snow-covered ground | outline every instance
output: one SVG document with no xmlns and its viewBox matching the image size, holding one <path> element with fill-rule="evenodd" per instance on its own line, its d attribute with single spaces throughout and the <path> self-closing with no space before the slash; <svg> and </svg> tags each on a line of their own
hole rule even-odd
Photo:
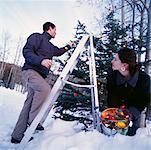
<svg viewBox="0 0 151 150">
<path fill-rule="evenodd" d="M 146 128 L 139 129 L 136 135 L 132 137 L 117 134 L 113 137 L 109 137 L 102 134 L 96 131 L 97 130 L 86 132 L 79 130 L 81 125 L 79 125 L 76 121 L 72 122 L 63 121 L 59 119 L 55 120 L 51 118 L 53 113 L 51 113 L 44 124 L 45 130 L 34 135 L 34 139 L 30 142 L 26 146 L 25 150 L 122 150 L 151 150 L 151 135 L 149 135 Z M 11 144 L 10 141 L 11 135 L 24 101 L 26 94 L 22 94 L 12 90 L 7 89 L 0 87 L 0 143 L 0 150 L 15 150 L 18 146 L 18 144 Z"/>
</svg>

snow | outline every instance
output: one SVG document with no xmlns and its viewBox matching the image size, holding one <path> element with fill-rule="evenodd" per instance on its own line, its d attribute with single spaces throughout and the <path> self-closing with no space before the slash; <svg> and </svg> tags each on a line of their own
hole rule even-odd
<svg viewBox="0 0 151 150">
<path fill-rule="evenodd" d="M 114 137 L 109 137 L 103 134 L 102 134 L 95 130 L 86 132 L 85 131 L 81 131 L 82 125 L 75 121 L 71 122 L 63 121 L 59 119 L 54 120 L 52 117 L 53 112 L 51 112 L 44 124 L 45 130 L 41 132 L 34 133 L 34 139 L 27 144 L 25 150 L 54 150 L 52 149 L 59 150 L 122 150 L 151 150 L 151 135 L 148 134 L 147 128 L 142 128 L 138 130 L 136 135 L 132 137 L 126 136 L 117 133 Z M 0 86 L 0 91 L 1 95 L 0 98 L 0 150 L 15 150 L 18 146 L 18 144 L 11 144 L 10 141 L 12 132 L 23 104 L 26 96 L 26 94 L 19 93 L 14 90 L 7 89 Z"/>
</svg>

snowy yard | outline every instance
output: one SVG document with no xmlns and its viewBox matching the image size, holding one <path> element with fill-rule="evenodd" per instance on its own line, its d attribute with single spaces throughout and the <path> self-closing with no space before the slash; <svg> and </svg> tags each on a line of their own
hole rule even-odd
<svg viewBox="0 0 151 150">
<path fill-rule="evenodd" d="M 113 137 L 109 137 L 102 134 L 96 131 L 97 130 L 86 132 L 80 130 L 81 125 L 76 122 L 69 122 L 63 121 L 59 119 L 55 120 L 51 118 L 53 111 L 48 117 L 44 124 L 45 130 L 41 132 L 34 134 L 34 139 L 30 142 L 28 144 L 25 149 L 28 150 L 122 150 L 151 150 L 151 135 L 148 135 L 147 128 L 139 129 L 136 135 L 132 137 L 125 136 L 123 135 L 117 134 Z M 10 141 L 11 135 L 24 101 L 26 94 L 21 94 L 15 91 L 0 87 L 0 94 L 1 92 L 0 101 L 0 150 L 15 150 L 18 146 L 18 144 L 11 144 Z"/>
</svg>

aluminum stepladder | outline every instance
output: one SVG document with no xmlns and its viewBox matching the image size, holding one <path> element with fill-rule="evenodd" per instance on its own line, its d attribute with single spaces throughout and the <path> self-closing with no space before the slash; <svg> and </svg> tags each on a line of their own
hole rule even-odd
<svg viewBox="0 0 151 150">
<path fill-rule="evenodd" d="M 85 35 L 81 40 L 74 51 L 60 75 L 52 88 L 51 92 L 50 93 L 41 108 L 41 109 L 35 118 L 32 123 L 27 129 L 22 140 L 17 149 L 22 150 L 23 150 L 34 132 L 38 124 L 40 123 L 42 124 L 45 120 L 53 106 L 61 92 L 63 88 L 66 83 L 77 86 L 82 87 L 86 87 L 91 88 L 91 93 L 92 107 L 93 125 L 95 130 L 96 128 L 99 132 L 100 131 L 100 127 L 99 110 L 98 94 L 97 85 L 96 73 L 95 62 L 94 51 L 93 38 L 92 34 L 90 35 Z M 72 72 L 76 65 L 82 52 L 84 51 L 86 43 L 87 43 L 89 39 L 90 43 L 90 45 L 88 49 L 89 68 L 90 76 L 90 85 L 80 85 L 72 83 L 71 83 L 68 81 L 67 81 L 71 72 Z"/>
</svg>

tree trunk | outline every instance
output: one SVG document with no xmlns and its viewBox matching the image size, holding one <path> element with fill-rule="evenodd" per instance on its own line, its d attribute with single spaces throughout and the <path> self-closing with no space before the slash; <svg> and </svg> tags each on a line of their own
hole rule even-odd
<svg viewBox="0 0 151 150">
<path fill-rule="evenodd" d="M 151 77 L 151 2 L 150 0 L 149 8 L 147 10 L 148 17 L 147 32 L 147 38 L 146 43 L 147 41 L 147 48 L 146 46 L 147 50 L 146 49 L 145 63 L 146 63 L 145 68 L 146 73 L 148 73 Z"/>
</svg>

